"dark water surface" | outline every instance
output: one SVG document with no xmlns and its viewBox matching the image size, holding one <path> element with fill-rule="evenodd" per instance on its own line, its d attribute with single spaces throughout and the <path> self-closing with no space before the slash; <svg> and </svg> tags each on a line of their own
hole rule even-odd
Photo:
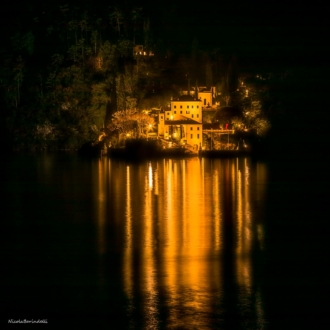
<svg viewBox="0 0 330 330">
<path fill-rule="evenodd" d="M 279 329 L 326 328 L 329 303 L 323 300 L 327 296 L 328 281 L 324 274 L 326 263 L 321 242 L 327 239 L 318 211 L 309 205 L 311 201 L 309 187 L 313 186 L 320 201 L 324 197 L 320 191 L 321 182 L 314 180 L 313 185 L 295 164 L 272 164 L 247 158 L 224 160 L 199 159 L 146 161 L 138 164 L 105 158 L 89 160 L 66 154 L 45 154 L 41 155 L 14 155 L 3 161 L 2 196 L 2 236 L 4 317 L 2 321 L 6 327 L 9 319 L 19 320 L 47 319 L 48 324 L 62 329 L 67 325 L 78 328 L 85 324 L 94 329 Z M 312 227 L 308 221 L 315 221 Z"/>
</svg>

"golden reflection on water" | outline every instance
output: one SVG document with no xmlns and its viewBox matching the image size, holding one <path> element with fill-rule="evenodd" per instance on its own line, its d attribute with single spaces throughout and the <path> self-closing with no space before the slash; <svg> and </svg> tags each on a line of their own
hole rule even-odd
<svg viewBox="0 0 330 330">
<path fill-rule="evenodd" d="M 144 220 L 144 231 L 143 235 L 145 238 L 145 243 L 143 244 L 142 261 L 143 259 L 141 270 L 142 272 L 141 277 L 145 279 L 145 293 L 143 302 L 145 310 L 147 328 L 153 329 L 156 328 L 157 322 L 157 299 L 158 295 L 157 293 L 155 260 L 154 259 L 154 242 L 153 229 L 154 225 L 153 220 L 153 211 L 154 213 L 153 204 L 153 170 L 150 162 L 148 168 L 148 173 L 145 177 Z"/>
<path fill-rule="evenodd" d="M 254 325 L 262 327 L 264 323 L 262 296 L 254 280 L 252 253 L 254 240 L 262 242 L 263 232 L 263 225 L 253 212 L 252 203 L 261 203 L 265 197 L 266 165 L 258 163 L 252 170 L 248 159 L 214 160 L 194 158 L 181 160 L 164 160 L 139 164 L 125 165 L 125 174 L 118 168 L 111 166 L 111 160 L 99 163 L 99 219 L 98 224 L 101 234 L 105 217 L 104 204 L 104 185 L 101 180 L 109 180 L 109 185 L 114 186 L 112 197 L 115 218 L 123 219 L 120 225 L 124 232 L 123 271 L 123 286 L 129 301 L 128 317 L 132 317 L 132 310 L 138 308 L 143 311 L 144 328 L 156 329 L 160 321 L 161 308 L 168 310 L 166 324 L 171 328 L 185 328 L 188 323 L 191 329 L 209 328 L 216 318 L 219 325 L 225 317 L 225 295 L 235 294 L 226 290 L 224 275 L 228 266 L 222 259 L 224 253 L 232 254 L 234 268 L 233 279 L 238 286 L 237 295 L 238 306 L 244 306 L 244 314 L 248 310 L 256 317 Z M 104 237 L 98 237 L 100 254 L 105 248 Z M 125 212 L 120 216 L 120 206 L 125 205 Z M 139 307 L 133 304 L 139 297 Z M 104 176 L 105 167 L 109 177 Z"/>
<path fill-rule="evenodd" d="M 106 249 L 105 231 L 106 215 L 106 186 L 107 182 L 106 177 L 107 167 L 111 163 L 105 163 L 100 160 L 97 164 L 98 168 L 97 193 L 96 192 L 98 202 L 97 213 L 98 228 L 97 233 L 97 240 L 98 250 L 99 254 L 104 254 Z"/>
<path fill-rule="evenodd" d="M 130 167 L 126 165 L 126 194 L 125 198 L 126 202 L 125 219 L 126 217 L 125 228 L 125 247 L 124 254 L 125 252 L 124 263 L 124 269 L 123 273 L 125 282 L 125 288 L 128 298 L 132 296 L 133 289 L 133 285 L 132 256 L 132 251 L 133 247 L 132 240 L 133 233 L 132 232 L 131 204 L 131 194 L 130 171 Z"/>
</svg>

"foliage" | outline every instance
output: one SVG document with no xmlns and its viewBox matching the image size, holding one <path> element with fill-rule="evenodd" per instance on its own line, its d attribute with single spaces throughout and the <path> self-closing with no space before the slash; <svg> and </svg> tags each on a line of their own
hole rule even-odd
<svg viewBox="0 0 330 330">
<path fill-rule="evenodd" d="M 124 136 L 139 137 L 143 135 L 147 134 L 147 132 L 153 129 L 155 123 L 154 118 L 144 113 L 139 112 L 133 109 L 129 109 L 125 110 L 120 110 L 113 114 L 113 118 L 111 123 L 108 128 L 112 131 L 117 130 L 120 134 Z"/>
<path fill-rule="evenodd" d="M 242 110 L 238 107 L 221 107 L 215 114 L 213 120 L 213 122 L 217 122 L 221 124 L 222 125 L 228 124 L 237 123 L 238 121 L 243 119 Z"/>
<path fill-rule="evenodd" d="M 118 130 L 120 133 L 127 134 L 130 132 L 132 132 L 135 127 L 135 118 L 136 110 L 130 109 L 126 109 L 128 110 L 122 110 L 118 111 L 113 114 L 113 119 L 111 124 L 110 127 L 111 130 Z"/>
<path fill-rule="evenodd" d="M 96 8 L 66 4 L 58 7 L 55 4 L 46 8 L 33 7 L 17 20 L 23 20 L 25 24 L 12 25 L 8 27 L 9 33 L 5 38 L 0 56 L 0 92 L 4 109 L 2 113 L 1 128 L 10 138 L 15 148 L 46 148 L 50 146 L 60 148 L 77 148 L 86 141 L 95 139 L 104 126 L 105 118 L 117 110 L 117 102 L 121 109 L 135 108 L 138 101 L 137 96 L 141 94 L 138 87 L 139 77 L 132 64 L 128 65 L 121 63 L 120 59 L 130 58 L 132 54 L 132 35 L 142 34 L 147 31 L 150 35 L 150 24 L 142 25 L 142 8 L 135 8 L 129 16 L 121 5 L 114 6 L 100 13 Z M 145 63 L 146 69 L 141 68 L 141 74 L 150 71 Z M 119 86 L 122 78 L 123 85 Z"/>
<path fill-rule="evenodd" d="M 137 136 L 138 138 L 141 134 L 145 134 L 148 132 L 153 129 L 155 123 L 154 118 L 144 113 L 136 113 L 134 117 L 137 125 Z"/>
</svg>

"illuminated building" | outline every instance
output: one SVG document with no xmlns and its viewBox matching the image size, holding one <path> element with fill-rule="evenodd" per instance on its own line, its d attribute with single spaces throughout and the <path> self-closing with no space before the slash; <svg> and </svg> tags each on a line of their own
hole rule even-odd
<svg viewBox="0 0 330 330">
<path fill-rule="evenodd" d="M 190 145 L 197 149 L 202 145 L 202 101 L 190 95 L 183 95 L 178 98 L 171 100 L 170 108 L 160 112 L 159 116 L 158 133 L 159 137 L 166 139 L 171 139 L 179 143 Z"/>
<path fill-rule="evenodd" d="M 212 131 L 204 118 L 205 117 L 214 116 L 217 110 L 218 104 L 213 102 L 216 94 L 214 86 L 209 89 L 202 87 L 196 87 L 190 95 L 190 88 L 177 98 L 172 99 L 169 107 L 159 112 L 158 123 L 158 137 L 162 139 L 169 140 L 182 145 L 191 146 L 195 152 L 203 147 L 203 133 L 212 138 L 213 138 L 213 133 L 228 135 L 228 139 L 227 148 L 229 143 L 229 134 L 233 134 L 234 131 L 228 129 L 228 123 L 225 129 L 221 128 L 218 122 L 212 125 Z"/>
<path fill-rule="evenodd" d="M 152 51 L 144 49 L 144 46 L 142 45 L 135 45 L 133 48 L 133 56 L 152 56 L 155 54 Z"/>
<path fill-rule="evenodd" d="M 214 101 L 216 98 L 216 88 L 217 87 L 213 86 L 210 88 L 208 88 L 204 86 L 200 86 L 196 87 L 192 87 L 190 93 L 190 94 L 186 91 L 182 91 L 182 95 L 189 95 L 193 94 L 196 95 L 196 88 L 197 90 L 197 97 L 202 103 L 202 109 L 203 111 L 209 109 L 216 109 L 220 104 L 220 102 L 215 103 Z"/>
</svg>

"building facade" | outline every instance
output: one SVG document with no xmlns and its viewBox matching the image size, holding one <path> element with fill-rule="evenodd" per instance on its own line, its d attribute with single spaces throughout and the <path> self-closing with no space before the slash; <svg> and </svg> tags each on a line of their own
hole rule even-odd
<svg viewBox="0 0 330 330">
<path fill-rule="evenodd" d="M 171 140 L 181 144 L 187 144 L 192 146 L 195 148 L 201 148 L 203 136 L 202 133 L 202 101 L 190 95 L 183 95 L 178 98 L 171 100 L 170 108 L 160 112 L 159 116 L 158 133 L 159 137 L 167 140 Z"/>
</svg>

